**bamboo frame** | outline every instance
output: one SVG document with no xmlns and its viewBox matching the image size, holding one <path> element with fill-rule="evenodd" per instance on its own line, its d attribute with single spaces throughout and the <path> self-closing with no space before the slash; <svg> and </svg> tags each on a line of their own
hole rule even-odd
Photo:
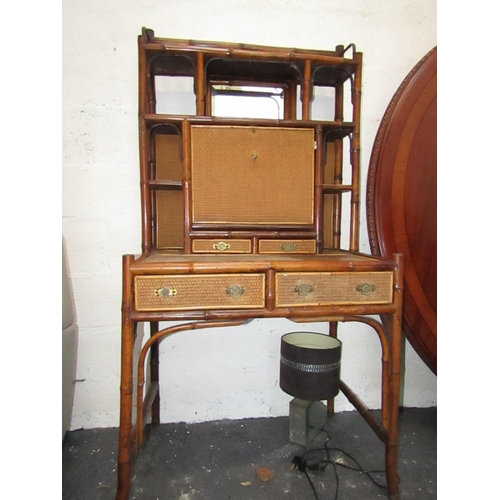
<svg viewBox="0 0 500 500">
<path fill-rule="evenodd" d="M 142 256 L 123 255 L 121 383 L 120 388 L 120 415 L 117 500 L 126 500 L 129 494 L 133 459 L 144 440 L 143 430 L 146 422 L 160 424 L 160 375 L 159 342 L 171 334 L 204 328 L 236 326 L 255 318 L 285 318 L 295 321 L 325 321 L 329 323 L 329 334 L 337 338 L 339 322 L 358 322 L 369 325 L 379 337 L 382 353 L 382 375 L 381 386 L 382 414 L 379 422 L 354 392 L 342 380 L 340 388 L 385 445 L 386 472 L 389 498 L 399 500 L 397 473 L 397 440 L 401 358 L 402 256 L 396 254 L 392 260 L 359 254 L 360 122 L 362 54 L 353 50 L 352 58 L 344 57 L 345 50 L 339 45 L 334 52 L 157 38 L 152 30 L 144 29 L 139 39 L 139 138 L 141 173 Z M 242 227 L 216 227 L 193 224 L 191 174 L 191 125 L 218 125 L 310 128 L 315 130 L 313 223 L 306 226 L 299 225 Z M 221 308 L 202 310 L 195 303 L 193 308 L 143 311 L 134 310 L 134 281 L 136 276 L 185 275 L 206 275 L 222 273 L 259 273 L 264 277 L 263 308 Z M 278 81 L 285 88 L 284 120 L 219 118 L 211 117 L 211 81 L 209 61 L 214 58 L 236 61 L 255 61 L 253 68 L 268 62 L 280 62 L 279 70 L 293 65 L 293 78 L 285 71 Z M 392 298 L 383 304 L 354 300 L 325 305 L 295 305 L 291 307 L 277 307 L 276 276 L 278 272 L 295 273 L 365 273 L 377 271 L 393 272 Z M 160 59 L 164 55 L 170 55 L 169 61 L 184 60 L 171 73 L 194 77 L 196 116 L 156 114 L 153 59 L 160 74 L 169 73 Z M 182 252 L 159 252 L 155 245 L 155 213 L 152 204 L 155 189 L 183 189 L 184 232 Z M 149 145 L 150 129 L 161 124 L 173 125 L 182 135 L 183 182 L 151 179 L 155 158 Z M 214 255 L 192 254 L 193 238 L 249 239 L 252 254 Z M 296 240 L 302 238 L 316 241 L 316 254 L 300 254 L 288 259 L 277 254 L 258 254 L 261 238 Z M 335 87 L 334 120 L 326 122 L 310 119 L 315 74 L 321 75 L 319 84 L 330 84 Z M 326 251 L 323 247 L 323 196 L 333 193 L 332 226 L 335 249 Z M 351 193 L 349 250 L 340 250 L 341 193 Z M 333 184 L 324 184 L 325 142 L 329 138 L 335 140 Z M 150 335 L 136 360 L 134 356 L 135 330 L 139 322 L 150 322 Z M 343 139 L 350 137 L 351 185 L 343 185 Z M 344 122 L 344 78 L 351 79 L 353 123 Z M 248 75 L 248 66 L 244 66 L 247 73 L 233 80 L 260 82 L 276 82 L 276 75 Z M 297 85 L 301 85 L 302 120 L 296 120 Z M 389 329 L 370 317 L 378 314 L 391 318 Z M 315 73 L 316 68 L 327 65 L 340 68 L 340 72 Z M 145 363 L 149 352 L 151 379 L 147 388 L 145 379 Z M 183 321 L 180 325 L 159 329 L 159 323 L 165 321 Z M 134 387 L 136 391 L 136 419 L 133 423 Z M 333 414 L 333 401 L 328 401 L 328 411 Z M 133 381 L 133 369 L 137 366 L 137 382 Z"/>
<path fill-rule="evenodd" d="M 145 118 L 145 113 L 139 112 L 139 143 L 141 182 L 141 203 L 142 225 L 142 253 L 149 253 L 152 248 L 151 207 L 151 195 L 148 184 L 149 174 L 149 158 L 148 135 Z M 148 90 L 150 87 L 148 83 L 149 76 L 147 56 L 143 46 L 139 43 L 139 109 L 142 110 L 150 111 L 150 106 L 148 106 Z"/>
<path fill-rule="evenodd" d="M 136 429 L 136 441 L 138 446 L 143 445 L 143 431 L 146 420 L 144 415 L 149 413 L 149 407 L 153 404 L 146 398 L 144 398 L 145 370 L 145 362 L 146 356 L 150 349 L 157 348 L 159 341 L 172 334 L 184 331 L 218 327 L 237 326 L 244 324 L 247 320 L 233 320 L 229 321 L 218 321 L 196 322 L 188 323 L 169 327 L 157 332 L 148 339 L 141 351 L 138 362 L 137 389 L 136 402 L 137 406 Z"/>
<path fill-rule="evenodd" d="M 144 42 L 144 48 L 151 53 L 160 53 L 171 52 L 188 54 L 200 52 L 207 56 L 218 57 L 230 57 L 236 59 L 250 59 L 268 61 L 296 61 L 297 63 L 304 62 L 308 60 L 313 63 L 322 65 L 329 64 L 337 66 L 350 68 L 354 66 L 352 60 L 346 58 L 338 55 L 334 52 L 324 51 L 303 50 L 294 48 L 286 49 L 274 47 L 267 47 L 256 45 L 247 45 L 245 49 L 238 45 L 220 42 L 201 42 L 163 38 L 155 38 L 155 42 Z"/>
<path fill-rule="evenodd" d="M 360 85 L 361 54 L 354 51 L 352 58 L 345 57 L 343 47 L 337 46 L 334 51 L 294 49 L 253 45 L 177 40 L 156 37 L 152 30 L 144 29 L 138 40 L 139 48 L 139 93 L 142 229 L 143 254 L 155 251 L 156 215 L 152 207 L 153 189 L 177 189 L 176 185 L 167 182 L 159 183 L 151 180 L 148 170 L 149 166 L 147 129 L 157 123 L 178 123 L 178 127 L 182 129 L 183 147 L 189 142 L 184 124 L 186 119 L 191 124 L 203 123 L 218 124 L 248 124 L 248 119 L 220 119 L 211 116 L 211 93 L 210 60 L 217 59 L 264 62 L 274 62 L 293 67 L 296 81 L 291 81 L 289 75 L 281 82 L 277 78 L 277 84 L 282 84 L 285 90 L 284 120 L 273 124 L 281 127 L 304 126 L 319 129 L 318 122 L 310 119 L 315 73 L 317 67 L 337 67 L 346 72 L 342 78 L 348 79 L 349 75 Z M 188 117 L 184 116 L 160 115 L 155 114 L 155 92 L 153 68 L 158 68 L 159 74 L 168 75 L 165 63 L 158 63 L 163 55 L 168 57 L 168 64 L 181 64 L 177 70 L 173 70 L 172 75 L 188 75 L 194 77 L 194 91 L 196 103 L 196 116 Z M 358 146 L 356 142 L 353 146 L 352 171 L 353 184 L 346 186 L 338 184 L 323 187 L 323 191 L 317 190 L 316 208 L 322 204 L 324 194 L 334 191 L 335 207 L 333 215 L 334 243 L 340 248 L 340 233 L 341 201 L 342 193 L 351 192 L 351 225 L 348 249 L 356 251 L 359 246 L 359 161 Z M 331 126 L 336 127 L 340 130 L 348 126 L 352 132 L 354 143 L 359 135 L 359 98 L 353 101 L 355 123 L 347 124 L 343 121 L 343 112 L 337 95 L 335 104 L 335 120 L 328 123 L 329 130 L 322 133 L 321 142 L 332 132 Z M 185 220 L 184 251 L 189 252 L 191 231 L 203 229 L 193 227 L 187 205 L 190 187 L 189 178 L 183 183 Z M 322 251 L 323 236 L 320 230 L 323 215 L 315 209 L 315 227 L 318 252 Z M 342 178 L 342 144 L 336 140 L 336 155 L 339 159 L 336 179 Z M 301 84 L 301 120 L 296 120 L 297 84 Z M 251 120 L 255 126 L 269 126 L 270 120 Z M 343 85 L 342 81 L 335 84 L 336 94 L 342 95 Z M 189 170 L 189 161 L 184 155 L 185 173 Z M 273 75 L 268 82 L 276 81 L 277 77 Z"/>
<path fill-rule="evenodd" d="M 173 256 L 156 265 L 143 258 L 136 259 L 131 255 L 123 257 L 122 355 L 119 472 L 119 484 L 116 500 L 126 500 L 130 486 L 131 470 L 134 455 L 143 443 L 144 424 L 151 413 L 153 423 L 159 423 L 159 414 L 156 418 L 154 407 L 158 404 L 159 384 L 158 361 L 154 352 L 158 350 L 158 343 L 169 335 L 195 329 L 241 325 L 248 320 L 256 318 L 287 318 L 294 321 L 328 321 L 331 326 L 330 334 L 336 336 L 338 322 L 360 322 L 372 327 L 378 336 L 381 346 L 382 379 L 381 384 L 382 413 L 380 423 L 354 392 L 343 381 L 339 387 L 385 445 L 386 473 L 390 499 L 399 499 L 397 472 L 397 444 L 401 354 L 401 331 L 403 268 L 402 256 L 396 254 L 393 261 L 375 261 L 378 267 L 392 268 L 394 273 L 392 302 L 388 304 L 346 305 L 317 307 L 313 306 L 292 308 L 286 307 L 276 308 L 276 271 L 292 271 L 313 266 L 317 269 L 339 268 L 338 263 L 324 261 L 313 256 L 301 263 L 285 261 L 268 261 L 263 257 L 255 268 L 249 268 L 245 260 L 235 259 L 230 269 L 234 271 L 250 272 L 266 268 L 265 309 L 242 310 L 172 311 L 156 311 L 138 312 L 133 310 L 134 276 L 173 273 L 185 273 L 188 268 L 190 274 L 216 273 L 221 270 L 218 259 L 208 265 L 203 257 L 192 256 L 192 262 L 185 262 L 182 258 L 176 266 Z M 134 362 L 135 325 L 140 322 L 154 322 L 150 337 L 142 349 L 137 362 L 136 404 L 137 408 L 136 424 L 132 426 L 133 370 Z M 144 398 L 144 363 L 149 350 L 151 350 L 152 375 L 149 390 Z M 370 317 L 375 314 L 383 314 L 391 316 L 391 328 L 388 332 L 380 322 Z M 158 321 L 183 320 L 188 322 L 158 331 L 157 327 Z M 358 270 L 353 262 L 343 264 L 343 269 L 350 268 L 354 273 Z"/>
<path fill-rule="evenodd" d="M 350 251 L 359 251 L 359 236 L 360 214 L 359 208 L 360 198 L 360 179 L 361 175 L 360 168 L 360 119 L 361 97 L 361 71 L 362 53 L 356 53 L 354 58 L 360 63 L 354 77 L 353 102 L 353 122 L 355 125 L 355 129 L 352 135 L 352 143 L 351 156 L 352 174 L 351 185 L 352 183 L 351 202 L 351 216 L 350 245 L 349 247 Z"/>
<path fill-rule="evenodd" d="M 342 197 L 340 193 L 334 193 L 333 200 L 333 246 L 340 249 L 341 243 L 341 228 L 342 206 Z M 343 148 L 339 141 L 336 141 L 334 147 L 335 159 L 333 177 L 334 175 L 334 184 L 338 185 L 342 185 L 343 179 Z M 335 95 L 335 120 L 342 122 L 344 114 L 344 96 L 343 85 L 336 86 Z"/>
<path fill-rule="evenodd" d="M 324 200 L 323 195 L 323 185 L 324 181 L 323 176 L 323 165 L 324 161 L 323 156 L 323 131 L 321 126 L 317 126 L 315 135 L 316 139 L 315 164 L 315 212 L 316 248 L 318 253 L 322 253 L 324 237 L 323 232 L 323 204 Z"/>
</svg>

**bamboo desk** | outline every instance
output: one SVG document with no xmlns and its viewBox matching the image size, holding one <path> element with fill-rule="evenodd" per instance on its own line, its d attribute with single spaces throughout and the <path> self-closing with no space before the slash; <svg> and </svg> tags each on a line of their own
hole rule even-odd
<svg viewBox="0 0 500 500">
<path fill-rule="evenodd" d="M 332 326 L 340 322 L 360 322 L 370 325 L 378 335 L 382 349 L 381 420 L 376 419 L 362 401 L 341 381 L 340 388 L 385 445 L 386 474 L 389 498 L 399 500 L 397 468 L 397 443 L 401 353 L 401 323 L 403 272 L 401 255 L 395 255 L 393 260 L 344 251 L 333 251 L 329 253 L 306 255 L 177 255 L 157 252 L 140 256 L 124 255 L 123 260 L 122 348 L 118 481 L 117 500 L 125 500 L 129 493 L 134 456 L 143 443 L 143 429 L 150 416 L 153 424 L 159 424 L 159 373 L 158 342 L 170 334 L 196 329 L 239 325 L 253 318 L 285 318 L 295 321 L 328 321 Z M 151 336 L 143 347 L 138 360 L 134 360 L 135 327 L 140 322 L 151 322 Z M 151 384 L 145 389 L 145 358 L 151 348 Z M 392 319 L 389 331 L 370 315 L 384 315 Z M 158 330 L 159 322 L 186 320 L 184 324 Z M 137 412 L 134 421 L 133 410 L 134 384 L 137 400 Z M 137 381 L 133 380 L 134 363 L 138 366 Z M 330 335 L 336 335 L 336 328 L 331 328 Z"/>
<path fill-rule="evenodd" d="M 123 256 L 122 357 L 118 480 L 117 500 L 127 499 L 134 456 L 143 443 L 144 422 L 160 423 L 158 342 L 168 335 L 194 329 L 238 325 L 255 318 L 285 318 L 298 321 L 324 321 L 330 324 L 329 334 L 336 337 L 338 323 L 357 321 L 373 326 L 382 346 L 382 417 L 376 420 L 356 395 L 342 382 L 339 387 L 384 443 L 389 497 L 399 499 L 396 463 L 401 350 L 402 257 L 374 257 L 358 253 L 360 217 L 360 143 L 362 56 L 354 44 L 336 46 L 334 50 L 314 50 L 204 41 L 182 40 L 157 37 L 152 29 L 143 28 L 138 38 L 139 88 L 139 134 L 142 234 L 142 256 Z M 134 357 L 135 328 L 140 321 L 151 323 L 151 335 L 136 361 Z M 219 114 L 219 97 L 237 97 L 246 118 Z M 272 115 L 248 116 L 248 98 L 253 108 L 262 98 L 275 100 Z M 184 100 L 170 83 L 172 79 L 189 84 L 183 94 L 191 104 L 177 114 L 177 104 Z M 144 361 L 151 348 L 151 383 L 145 388 Z M 159 331 L 160 321 L 186 321 Z M 348 219 L 349 234 L 341 235 L 345 215 Z M 327 106 L 318 105 L 320 95 L 327 95 Z M 386 326 L 371 318 L 382 314 Z M 137 398 L 137 414 L 133 415 L 133 397 Z M 132 377 L 137 362 L 137 381 Z"/>
</svg>

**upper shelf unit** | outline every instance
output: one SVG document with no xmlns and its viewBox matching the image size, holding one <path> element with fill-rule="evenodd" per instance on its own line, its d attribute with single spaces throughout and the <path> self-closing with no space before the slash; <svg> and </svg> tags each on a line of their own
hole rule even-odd
<svg viewBox="0 0 500 500">
<path fill-rule="evenodd" d="M 296 49 L 220 42 L 206 42 L 155 37 L 153 30 L 143 28 L 139 41 L 139 121 L 143 247 L 144 252 L 157 250 L 187 253 L 206 252 L 270 252 L 317 253 L 339 249 L 359 250 L 359 141 L 362 55 L 353 45 L 336 47 L 334 51 Z"/>
<path fill-rule="evenodd" d="M 275 116 L 241 116 L 247 119 L 254 118 L 356 123 L 358 117 L 354 116 L 356 100 L 360 98 L 360 77 L 362 56 L 352 44 L 345 48 L 340 45 L 333 51 L 279 48 L 256 45 L 157 38 L 151 29 L 142 29 L 142 56 L 140 62 L 146 76 L 140 96 L 145 101 L 141 107 L 147 115 L 157 114 L 238 117 L 231 114 L 219 114 L 216 103 L 218 98 L 223 98 L 230 102 L 231 98 L 240 97 L 253 98 L 252 102 L 265 99 L 274 100 L 279 113 Z M 315 101 L 323 103 L 328 100 L 332 103 L 328 113 L 315 113 Z M 176 92 L 180 98 L 166 104 L 162 100 L 162 94 L 171 94 Z M 251 105 L 254 110 L 260 106 Z"/>
</svg>

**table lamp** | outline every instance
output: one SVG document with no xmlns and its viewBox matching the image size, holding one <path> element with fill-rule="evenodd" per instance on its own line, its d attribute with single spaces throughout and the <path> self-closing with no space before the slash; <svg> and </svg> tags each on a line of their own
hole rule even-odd
<svg viewBox="0 0 500 500">
<path fill-rule="evenodd" d="M 339 340 L 328 335 L 311 332 L 292 332 L 282 336 L 281 343 L 280 370 L 280 386 L 283 391 L 295 398 L 290 403 L 290 441 L 307 446 L 317 431 L 327 421 L 327 410 L 322 401 L 335 397 L 339 391 L 341 350 L 342 344 Z"/>
</svg>

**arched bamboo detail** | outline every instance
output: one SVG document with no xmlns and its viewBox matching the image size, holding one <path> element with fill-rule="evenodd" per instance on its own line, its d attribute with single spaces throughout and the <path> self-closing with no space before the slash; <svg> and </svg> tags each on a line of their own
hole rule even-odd
<svg viewBox="0 0 500 500">
<path fill-rule="evenodd" d="M 244 324 L 248 320 L 230 320 L 226 321 L 218 321 L 196 322 L 186 323 L 179 325 L 170 326 L 159 331 L 150 337 L 142 348 L 138 361 L 137 382 L 137 418 L 136 422 L 137 438 L 137 445 L 140 447 L 143 441 L 143 429 L 144 425 L 143 418 L 143 404 L 145 377 L 145 362 L 146 356 L 151 346 L 168 336 L 172 334 L 184 331 L 215 327 L 238 326 Z"/>
</svg>

